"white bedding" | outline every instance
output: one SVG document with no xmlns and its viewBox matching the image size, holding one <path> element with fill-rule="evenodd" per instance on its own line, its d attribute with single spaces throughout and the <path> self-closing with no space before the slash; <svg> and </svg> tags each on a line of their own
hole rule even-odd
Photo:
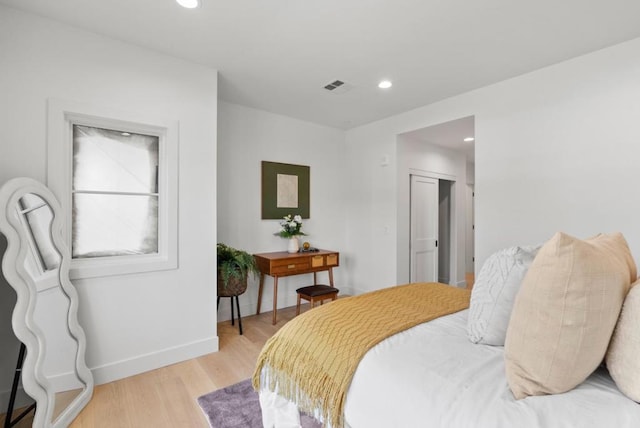
<svg viewBox="0 0 640 428">
<path fill-rule="evenodd" d="M 621 427 L 640 428 L 640 406 L 620 393 L 605 369 L 600 369 L 577 388 L 564 394 L 528 398 L 516 401 L 508 388 L 504 373 L 503 348 L 471 343 L 467 337 L 467 309 L 418 326 L 390 337 L 373 348 L 365 355 L 357 369 L 348 393 L 345 408 L 345 419 L 351 428 L 471 427 L 478 428 L 578 427 L 582 428 Z M 278 421 L 298 421 L 295 406 L 284 406 L 283 399 L 263 390 L 261 396 L 265 426 L 283 428 L 290 425 Z"/>
</svg>

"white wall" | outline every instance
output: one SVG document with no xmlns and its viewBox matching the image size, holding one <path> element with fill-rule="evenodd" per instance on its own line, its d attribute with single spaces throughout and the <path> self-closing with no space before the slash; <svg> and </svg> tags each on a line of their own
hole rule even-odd
<svg viewBox="0 0 640 428">
<path fill-rule="evenodd" d="M 314 247 L 340 251 L 340 267 L 334 269 L 334 280 L 341 293 L 354 293 L 346 273 L 357 254 L 346 251 L 344 233 L 346 226 L 344 201 L 347 165 L 344 160 L 344 131 L 317 125 L 291 118 L 220 101 L 218 113 L 218 241 L 250 253 L 280 251 L 286 251 L 287 240 L 273 235 L 279 228 L 279 220 L 261 220 L 261 160 L 310 166 L 310 218 L 303 221 L 303 231 L 308 234 L 302 241 L 309 241 Z M 279 279 L 278 307 L 294 306 L 296 299 L 295 288 L 313 283 L 312 274 L 283 278 Z M 249 282 L 249 290 L 240 297 L 242 315 L 254 314 L 256 310 L 258 282 L 254 279 Z M 264 312 L 271 310 L 273 303 L 272 278 L 266 277 L 262 306 Z M 219 320 L 230 319 L 229 299 L 221 299 Z M 324 282 L 328 281 L 326 273 L 319 273 L 318 280 Z"/>
<path fill-rule="evenodd" d="M 475 181 L 475 162 L 467 161 L 466 166 L 466 170 L 467 184 L 473 185 Z"/>
<path fill-rule="evenodd" d="M 409 273 L 410 209 L 410 174 L 418 175 L 447 180 L 455 182 L 452 193 L 452 212 L 454 219 L 453 232 L 451 236 L 451 243 L 456 242 L 456 252 L 451 257 L 454 267 L 450 272 L 449 282 L 453 284 L 464 285 L 464 257 L 466 246 L 465 226 L 466 210 L 465 190 L 467 178 L 466 156 L 462 153 L 420 141 L 411 140 L 404 136 L 397 136 L 397 168 L 398 172 L 396 193 L 397 207 L 397 284 L 409 283 L 410 278 Z M 380 286 L 389 286 L 394 284 L 381 284 Z"/>
<path fill-rule="evenodd" d="M 0 6 L 0 173 L 0 183 L 17 176 L 28 176 L 44 182 L 46 178 L 46 100 L 51 97 L 103 106 L 124 111 L 137 112 L 179 121 L 179 169 L 179 270 L 90 279 L 75 282 L 80 296 L 79 317 L 88 339 L 87 362 L 99 384 L 217 350 L 215 293 L 217 72 L 209 69 Z M 18 345 L 16 339 L 3 326 L 0 331 L 0 346 L 2 357 L 0 370 L 0 393 L 10 390 Z M 0 283 L 0 311 L 3 325 L 16 297 L 3 279 Z"/>
<path fill-rule="evenodd" d="M 492 252 L 509 245 L 542 242 L 560 230 L 583 238 L 601 232 L 622 231 L 637 258 L 640 254 L 640 229 L 633 213 L 640 209 L 640 200 L 636 197 L 640 175 L 637 160 L 640 156 L 640 77 L 640 38 L 632 41 L 568 61 L 525 75 L 351 130 L 347 132 L 347 153 L 351 176 L 349 194 L 358 196 L 349 206 L 348 249 L 360 248 L 359 259 L 367 262 L 353 264 L 352 276 L 359 279 L 363 288 L 374 289 L 390 285 L 396 274 L 396 233 L 383 234 L 380 227 L 400 221 L 396 206 L 399 197 L 392 166 L 382 175 L 375 160 L 385 153 L 393 153 L 398 134 L 474 114 L 476 135 L 475 169 L 476 211 L 476 271 Z"/>
</svg>

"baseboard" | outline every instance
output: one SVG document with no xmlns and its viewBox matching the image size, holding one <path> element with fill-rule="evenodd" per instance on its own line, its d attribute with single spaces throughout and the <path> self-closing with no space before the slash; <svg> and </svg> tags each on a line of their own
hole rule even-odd
<svg viewBox="0 0 640 428">
<path fill-rule="evenodd" d="M 219 351 L 219 338 L 215 337 L 147 354 L 97 367 L 91 369 L 96 385 L 107 383 L 183 361 Z M 56 376 L 51 380 L 54 386 L 60 390 L 71 389 L 76 382 L 73 373 L 68 373 Z M 29 405 L 35 401 L 19 386 L 14 406 L 15 410 Z M 0 391 L 0 414 L 5 413 L 10 400 L 11 390 Z"/>
<path fill-rule="evenodd" d="M 19 414 L 14 409 L 19 409 L 27 406 L 33 403 L 34 399 L 29 396 L 20 386 L 17 391 L 14 406 L 13 419 Z M 11 391 L 12 390 L 0 391 L 0 414 L 6 413 L 10 399 Z"/>
<path fill-rule="evenodd" d="M 231 299 L 227 298 L 222 298 L 220 304 L 220 308 L 217 312 L 217 322 L 231 320 L 231 316 L 230 303 Z M 242 303 L 240 306 L 240 310 L 242 317 L 250 316 L 256 314 L 256 305 L 253 301 L 249 303 Z M 262 305 L 263 311 L 271 310 L 272 306 L 270 301 L 268 306 Z M 237 317 L 236 311 L 236 307 L 234 302 L 234 316 Z"/>
<path fill-rule="evenodd" d="M 219 340 L 217 336 L 206 339 L 138 356 L 97 367 L 91 368 L 96 385 L 107 383 L 183 361 L 211 353 L 219 351 Z"/>
<path fill-rule="evenodd" d="M 461 288 L 465 288 L 467 287 L 467 283 L 466 280 L 462 280 L 464 281 L 458 281 L 456 284 L 456 286 Z"/>
<path fill-rule="evenodd" d="M 344 287 L 344 291 L 342 288 L 340 294 L 348 295 L 350 296 L 354 296 L 366 293 L 373 290 L 365 290 L 354 287 Z"/>
</svg>

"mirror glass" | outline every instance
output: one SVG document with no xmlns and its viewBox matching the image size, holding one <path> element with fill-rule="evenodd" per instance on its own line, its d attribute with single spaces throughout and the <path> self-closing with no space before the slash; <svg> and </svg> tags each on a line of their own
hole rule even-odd
<svg viewBox="0 0 640 428">
<path fill-rule="evenodd" d="M 42 331 L 46 356 L 41 367 L 42 373 L 49 383 L 50 391 L 54 393 L 51 423 L 55 421 L 61 413 L 87 386 L 78 376 L 75 371 L 75 362 L 79 347 L 77 339 L 72 336 L 66 325 L 70 307 L 70 299 L 61 286 L 60 273 L 61 255 L 53 244 L 51 230 L 53 215 L 51 208 L 42 198 L 29 192 L 19 199 L 18 214 L 29 242 L 29 250 L 24 261 L 25 270 L 31 277 L 38 293 L 33 313 L 35 326 Z"/>
<path fill-rule="evenodd" d="M 21 221 L 26 231 L 29 241 L 30 257 L 25 258 L 26 267 L 31 274 L 37 279 L 44 272 L 56 270 L 60 266 L 61 256 L 55 248 L 51 239 L 51 228 L 53 217 L 53 213 L 50 207 L 43 199 L 36 195 L 30 194 L 26 194 L 19 199 L 19 205 L 18 212 L 21 217 Z"/>
<path fill-rule="evenodd" d="M 2 266 L 4 276 L 17 293 L 18 297 L 14 311 L 13 326 L 16 335 L 26 346 L 26 355 L 21 372 L 24 390 L 36 400 L 36 410 L 32 426 L 67 427 L 90 399 L 93 387 L 93 379 L 83 357 L 86 346 L 84 333 L 77 320 L 78 297 L 75 288 L 68 278 L 70 254 L 62 238 L 61 207 L 51 192 L 39 182 L 26 178 L 17 178 L 6 183 L 0 189 L 0 231 L 7 239 L 8 244 Z"/>
</svg>

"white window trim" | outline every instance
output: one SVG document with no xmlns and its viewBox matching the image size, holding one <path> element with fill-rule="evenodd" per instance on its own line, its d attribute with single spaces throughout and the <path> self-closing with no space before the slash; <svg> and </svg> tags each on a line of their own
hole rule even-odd
<svg viewBox="0 0 640 428">
<path fill-rule="evenodd" d="M 162 119 L 139 113 L 123 112 L 117 109 L 57 99 L 48 99 L 47 148 L 47 185 L 58 198 L 65 214 L 64 225 L 64 235 L 67 245 L 71 249 L 72 211 L 72 156 L 73 150 L 72 125 L 77 124 L 159 136 L 159 165 L 160 175 L 158 185 L 159 200 L 158 221 L 158 254 L 101 257 L 92 259 L 75 259 L 71 261 L 70 275 L 72 279 L 86 278 L 174 269 L 178 268 L 178 141 L 179 125 L 177 121 Z"/>
</svg>

